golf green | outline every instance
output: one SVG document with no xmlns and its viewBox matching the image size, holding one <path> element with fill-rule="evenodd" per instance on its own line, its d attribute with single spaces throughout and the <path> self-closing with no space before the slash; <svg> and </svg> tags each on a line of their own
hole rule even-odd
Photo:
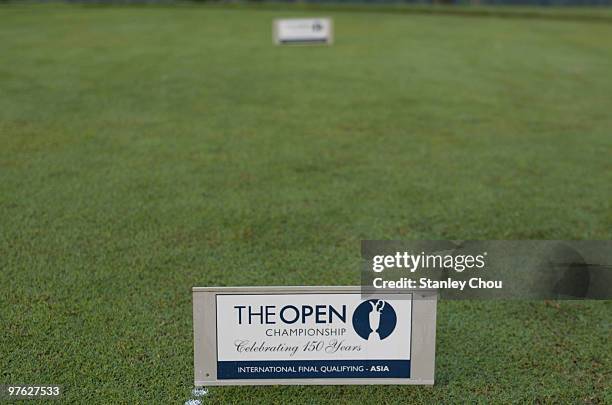
<svg viewBox="0 0 612 405">
<path fill-rule="evenodd" d="M 296 285 L 358 285 L 361 239 L 610 239 L 612 235 L 612 25 L 600 22 L 325 10 L 334 21 L 336 36 L 334 46 L 273 46 L 270 27 L 275 17 L 320 16 L 317 10 L 199 7 L 99 7 L 9 4 L 0 6 L 0 371 L 1 384 L 61 384 L 66 402 L 76 403 L 179 403 L 189 398 L 193 382 L 191 286 Z M 610 403 L 612 302 L 440 301 L 438 308 L 436 386 L 230 387 L 211 389 L 210 402 L 451 403 L 606 403 Z"/>
</svg>

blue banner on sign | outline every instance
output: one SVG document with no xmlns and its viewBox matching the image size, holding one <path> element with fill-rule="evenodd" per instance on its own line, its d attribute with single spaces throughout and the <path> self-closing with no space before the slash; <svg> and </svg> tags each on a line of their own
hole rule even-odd
<svg viewBox="0 0 612 405">
<path fill-rule="evenodd" d="M 294 361 L 217 361 L 217 379 L 280 379 L 303 378 L 410 378 L 410 360 L 332 360 L 328 361 L 320 360 L 298 360 Z"/>
</svg>

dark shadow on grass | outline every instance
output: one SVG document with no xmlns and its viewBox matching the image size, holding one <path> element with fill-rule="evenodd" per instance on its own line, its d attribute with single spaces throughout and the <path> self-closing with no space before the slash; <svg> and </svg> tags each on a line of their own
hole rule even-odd
<svg viewBox="0 0 612 405">
<path fill-rule="evenodd" d="M 547 20 L 602 23 L 612 24 L 612 13 L 605 13 L 608 8 L 594 6 L 586 9 L 578 7 L 557 8 L 533 6 L 478 6 L 460 5 L 454 6 L 432 5 L 388 4 L 378 5 L 373 4 L 305 3 L 264 2 L 260 3 L 211 1 L 182 1 L 178 2 L 166 1 L 146 1 L 122 0 L 108 1 L 104 0 L 92 1 L 69 1 L 70 4 L 77 4 L 90 8 L 102 8 L 118 6 L 125 7 L 182 8 L 189 8 L 194 7 L 216 9 L 236 10 L 310 12 L 314 11 L 329 12 L 353 12 L 403 14 L 455 16 L 464 17 Z M 604 12 L 600 14 L 600 10 Z"/>
</svg>

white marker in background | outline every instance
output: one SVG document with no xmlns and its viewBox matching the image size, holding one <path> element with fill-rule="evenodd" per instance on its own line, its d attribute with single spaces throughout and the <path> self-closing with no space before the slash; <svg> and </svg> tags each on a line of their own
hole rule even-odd
<svg viewBox="0 0 612 405">
<path fill-rule="evenodd" d="M 311 19 L 278 19 L 273 22 L 273 39 L 276 44 L 325 44 L 329 45 L 333 43 L 333 24 L 331 18 L 315 18 Z"/>
</svg>

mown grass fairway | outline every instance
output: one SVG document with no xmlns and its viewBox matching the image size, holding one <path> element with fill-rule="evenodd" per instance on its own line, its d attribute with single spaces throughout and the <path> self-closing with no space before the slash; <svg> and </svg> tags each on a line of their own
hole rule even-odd
<svg viewBox="0 0 612 405">
<path fill-rule="evenodd" d="M 612 237 L 612 23 L 349 12 L 315 12 L 194 7 L 132 7 L 4 6 L 0 8 L 0 295 L 1 308 L 0 383 L 63 384 L 67 402 L 178 403 L 188 399 L 192 385 L 191 287 L 213 285 L 342 285 L 359 283 L 360 239 L 608 239 Z M 611 302 L 440 302 L 439 307 L 436 387 L 274 387 L 213 389 L 210 401 L 373 403 L 398 402 L 611 402 Z M 322 14 L 333 16 L 337 33 L 334 47 L 273 47 L 270 22 L 276 17 Z"/>
</svg>

